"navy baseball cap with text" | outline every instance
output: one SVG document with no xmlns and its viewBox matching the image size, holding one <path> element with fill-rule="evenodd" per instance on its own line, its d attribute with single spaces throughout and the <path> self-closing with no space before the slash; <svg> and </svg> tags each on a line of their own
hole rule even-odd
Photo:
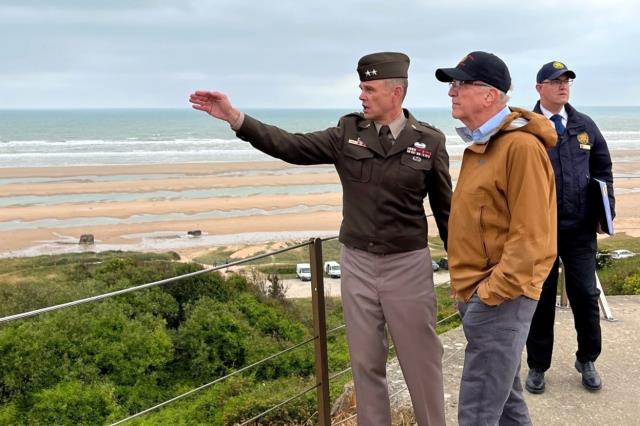
<svg viewBox="0 0 640 426">
<path fill-rule="evenodd" d="M 463 58 L 455 68 L 440 68 L 436 70 L 436 78 L 442 82 L 450 82 L 454 80 L 463 81 L 480 81 L 498 89 L 505 93 L 511 88 L 511 79 L 509 71 L 506 65 L 500 58 L 493 54 L 481 51 L 476 51 L 470 53 Z"/>
<path fill-rule="evenodd" d="M 576 77 L 575 73 L 567 68 L 565 64 L 559 61 L 553 61 L 543 65 L 537 74 L 536 81 L 537 83 L 541 83 L 546 80 L 552 80 L 557 78 L 563 75 L 567 75 L 567 77 L 573 79 Z"/>
</svg>

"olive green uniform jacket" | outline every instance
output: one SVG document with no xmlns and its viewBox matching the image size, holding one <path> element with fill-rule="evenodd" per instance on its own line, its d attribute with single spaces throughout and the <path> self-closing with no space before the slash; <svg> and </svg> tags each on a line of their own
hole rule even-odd
<svg viewBox="0 0 640 426">
<path fill-rule="evenodd" d="M 390 151 L 386 154 L 379 140 L 374 123 L 357 112 L 341 117 L 337 126 L 313 133 L 290 133 L 277 127 L 265 124 L 247 115 L 236 134 L 240 139 L 248 141 L 256 148 L 272 156 L 294 164 L 334 164 L 341 180 L 343 191 L 343 219 L 340 230 L 340 241 L 347 246 L 377 254 L 395 253 L 415 250 L 427 247 L 427 222 L 423 202 L 427 195 L 442 239 L 446 244 L 451 195 L 451 184 L 448 155 L 445 148 L 445 137 L 441 132 L 425 123 L 417 121 L 408 111 L 404 110 L 407 122 Z"/>
<path fill-rule="evenodd" d="M 557 133 L 545 116 L 512 107 L 512 113 L 506 117 L 497 133 L 485 145 L 473 144 L 465 149 L 460 173 L 452 201 L 452 212 L 449 223 L 449 265 L 452 289 L 460 300 L 468 301 L 476 291 L 480 299 L 488 305 L 496 305 L 505 300 L 525 296 L 538 301 L 542 286 L 555 260 L 557 251 L 557 225 L 555 177 L 546 150 L 556 145 Z"/>
</svg>

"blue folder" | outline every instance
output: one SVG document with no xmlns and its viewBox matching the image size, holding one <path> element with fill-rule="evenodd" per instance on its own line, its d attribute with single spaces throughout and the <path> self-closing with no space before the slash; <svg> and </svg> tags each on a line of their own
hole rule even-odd
<svg viewBox="0 0 640 426">
<path fill-rule="evenodd" d="M 593 202 L 595 205 L 598 223 L 600 224 L 603 231 L 610 235 L 614 235 L 614 226 L 612 221 L 612 217 L 610 204 L 608 194 L 607 186 L 605 182 L 595 178 L 591 178 L 591 183 L 594 195 Z"/>
</svg>

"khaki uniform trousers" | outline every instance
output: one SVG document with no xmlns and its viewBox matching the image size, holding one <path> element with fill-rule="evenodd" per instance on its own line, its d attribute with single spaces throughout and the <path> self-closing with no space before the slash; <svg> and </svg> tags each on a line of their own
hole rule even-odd
<svg viewBox="0 0 640 426">
<path fill-rule="evenodd" d="M 411 398 L 417 422 L 420 426 L 445 425 L 442 368 L 443 347 L 435 331 L 437 309 L 433 281 L 433 272 L 430 253 L 428 248 L 408 252 L 378 255 L 343 246 L 341 257 L 341 293 L 357 401 L 358 425 L 391 425 L 390 403 L 386 377 L 386 364 L 388 345 L 385 322 L 388 327 Z"/>
</svg>

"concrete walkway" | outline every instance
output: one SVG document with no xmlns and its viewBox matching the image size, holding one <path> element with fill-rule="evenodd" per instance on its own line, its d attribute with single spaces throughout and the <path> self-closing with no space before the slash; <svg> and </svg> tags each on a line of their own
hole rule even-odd
<svg viewBox="0 0 640 426">
<path fill-rule="evenodd" d="M 552 366 L 546 374 L 547 388 L 544 394 L 532 395 L 525 391 L 525 395 L 532 419 L 535 425 L 553 426 L 582 425 L 608 425 L 615 426 L 640 425 L 640 296 L 615 296 L 607 298 L 615 319 L 612 323 L 602 319 L 603 352 L 596 364 L 603 381 L 602 391 L 595 393 L 589 392 L 582 387 L 580 374 L 574 369 L 576 338 L 572 314 L 569 308 L 558 308 L 556 313 L 555 342 Z M 457 398 L 464 357 L 465 340 L 462 329 L 458 328 L 441 335 L 445 349 L 443 368 L 445 385 L 446 416 L 448 425 L 457 425 Z M 523 355 L 521 377 L 524 382 L 527 373 L 526 350 Z"/>
</svg>

